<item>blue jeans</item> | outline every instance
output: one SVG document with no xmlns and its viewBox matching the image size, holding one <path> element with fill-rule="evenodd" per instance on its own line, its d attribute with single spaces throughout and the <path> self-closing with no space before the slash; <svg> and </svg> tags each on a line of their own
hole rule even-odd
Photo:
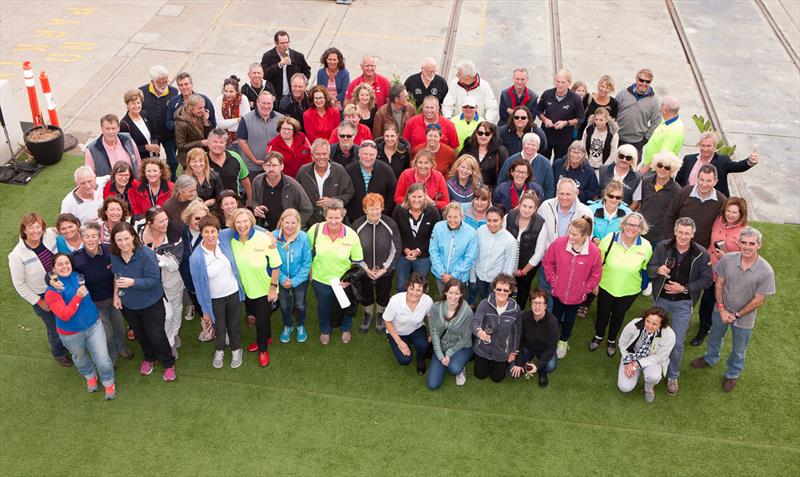
<svg viewBox="0 0 800 477">
<path fill-rule="evenodd" d="M 553 298 L 553 309 L 552 313 L 561 324 L 560 339 L 562 341 L 568 341 L 570 337 L 575 323 L 577 311 L 581 304 L 564 304 L 557 298 Z"/>
<path fill-rule="evenodd" d="M 97 308 L 101 319 L 106 337 L 108 353 L 112 363 L 115 362 L 120 354 L 128 352 L 127 347 L 127 327 L 120 311 L 113 307 L 113 300 L 109 299 L 99 302 L 94 302 Z"/>
<path fill-rule="evenodd" d="M 331 312 L 334 307 L 340 307 L 331 286 L 326 285 L 317 281 L 312 281 L 312 287 L 317 299 L 317 309 L 319 322 L 320 334 L 330 335 L 332 330 L 331 323 Z M 341 328 L 341 332 L 349 332 L 352 328 L 352 316 L 343 312 Z"/>
<path fill-rule="evenodd" d="M 446 367 L 435 355 L 431 361 L 426 380 L 427 387 L 431 390 L 436 390 L 442 386 L 445 376 L 446 371 L 455 376 L 463 372 L 466 365 L 472 356 L 472 348 L 463 348 L 452 355 Z"/>
<path fill-rule="evenodd" d="M 738 379 L 744 368 L 747 347 L 751 338 L 752 333 L 752 329 L 745 329 L 723 323 L 722 322 L 718 311 L 715 306 L 712 316 L 712 325 L 708 340 L 708 348 L 703 357 L 707 364 L 714 366 L 719 362 L 720 358 L 721 349 L 725 335 L 730 327 L 732 334 L 732 345 L 731 352 L 727 361 L 727 368 L 725 377 L 728 379 Z"/>
<path fill-rule="evenodd" d="M 423 365 L 429 346 L 427 330 L 424 325 L 419 328 L 410 334 L 405 336 L 400 336 L 401 340 L 406 343 L 409 347 L 413 346 L 416 349 L 408 356 L 403 355 L 394 339 L 387 332 L 387 339 L 392 350 L 399 364 L 403 366 L 409 365 L 413 359 L 415 351 L 418 366 Z"/>
<path fill-rule="evenodd" d="M 551 312 L 553 311 L 552 286 L 547 280 L 545 276 L 544 267 L 539 267 L 539 277 L 540 289 L 545 291 L 547 295 L 547 310 Z"/>
<path fill-rule="evenodd" d="M 296 322 L 297 326 L 304 326 L 306 318 L 306 296 L 308 285 L 308 280 L 289 290 L 280 285 L 279 290 L 279 299 L 282 318 L 285 327 L 293 327 L 292 316 L 293 305 L 297 313 Z"/>
<path fill-rule="evenodd" d="M 406 290 L 406 282 L 407 282 L 411 272 L 418 272 L 427 281 L 431 268 L 431 261 L 430 257 L 418 258 L 416 260 L 410 261 L 401 255 L 395 269 L 396 270 L 397 288 L 398 292 L 402 292 Z"/>
<path fill-rule="evenodd" d="M 557 367 L 558 360 L 557 356 L 554 352 L 552 356 L 543 369 L 538 369 L 537 372 L 541 374 L 549 374 L 555 371 Z M 524 358 L 524 362 L 532 361 L 534 357 L 539 358 L 540 356 L 536 355 L 532 352 L 523 347 L 521 351 Z M 516 364 L 512 362 L 509 366 L 509 373 L 510 375 L 511 368 Z"/>
<path fill-rule="evenodd" d="M 56 328 L 56 316 L 50 311 L 45 311 L 37 305 L 33 305 L 33 310 L 42 320 L 46 328 L 47 337 L 52 356 L 57 359 L 64 358 L 67 354 L 67 350 L 62 343 Z"/>
<path fill-rule="evenodd" d="M 61 335 L 60 340 L 70 352 L 74 363 L 77 369 L 84 378 L 89 379 L 96 376 L 95 365 L 100 376 L 100 380 L 104 386 L 108 387 L 114 384 L 114 372 L 113 365 L 109 356 L 106 343 L 106 338 L 102 322 L 98 320 L 86 330 L 70 335 Z"/>
<path fill-rule="evenodd" d="M 481 299 L 489 297 L 491 284 L 490 282 L 485 282 L 477 278 L 475 283 L 470 282 L 468 289 L 468 298 L 467 303 L 477 305 Z"/>
<path fill-rule="evenodd" d="M 171 180 L 173 183 L 176 179 L 176 174 L 178 167 L 178 163 L 176 155 L 177 149 L 176 142 L 173 134 L 173 137 L 163 138 L 162 137 L 161 144 L 165 151 L 166 155 L 166 162 L 170 170 Z M 144 180 L 144 178 L 140 178 L 140 180 Z"/>
<path fill-rule="evenodd" d="M 693 304 L 691 300 L 672 301 L 660 298 L 652 304 L 662 308 L 671 314 L 670 325 L 674 332 L 676 337 L 675 345 L 670 355 L 670 361 L 668 366 L 667 375 L 667 379 L 678 379 L 680 375 L 680 369 L 681 361 L 685 346 L 685 340 L 693 309 Z"/>
</svg>

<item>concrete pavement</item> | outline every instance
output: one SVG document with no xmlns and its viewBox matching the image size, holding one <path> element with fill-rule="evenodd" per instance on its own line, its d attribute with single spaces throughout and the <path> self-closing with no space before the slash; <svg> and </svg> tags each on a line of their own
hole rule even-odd
<svg viewBox="0 0 800 477">
<path fill-rule="evenodd" d="M 343 50 L 352 77 L 358 77 L 360 57 L 367 52 L 376 57 L 380 74 L 401 79 L 417 71 L 422 57 L 441 58 L 453 1 L 421 1 L 355 0 L 351 6 L 341 6 L 332 1 L 234 1 L 170 2 L 161 0 L 98 2 L 27 2 L 12 0 L 0 2 L 0 79 L 8 79 L 17 101 L 17 112 L 25 121 L 30 119 L 19 63 L 32 60 L 35 73 L 46 70 L 52 82 L 62 124 L 83 140 L 99 133 L 98 117 L 109 112 L 124 114 L 123 91 L 147 83 L 149 66 L 162 63 L 173 74 L 184 69 L 194 74 L 196 90 L 217 98 L 224 78 L 234 73 L 244 80 L 247 67 L 273 46 L 272 35 L 279 28 L 291 32 L 292 47 L 306 54 L 314 78 L 322 51 L 332 44 Z M 675 1 L 726 134 L 739 148 L 739 159 L 757 142 L 764 163 L 741 176 L 760 220 L 800 223 L 797 175 L 784 173 L 800 156 L 800 77 L 752 0 L 721 1 Z M 564 66 L 593 90 L 600 74 L 612 74 L 618 89 L 628 87 L 637 68 L 648 66 L 655 71 L 654 87 L 658 93 L 679 97 L 688 132 L 683 153 L 696 152 L 697 133 L 689 116 L 706 114 L 663 1 L 558 1 Z M 552 86 L 552 48 L 547 0 L 519 1 L 464 0 L 462 4 L 452 61 L 471 58 L 497 94 L 510 84 L 511 71 L 517 66 L 526 66 L 531 74 L 530 86 L 538 93 Z M 788 0 L 765 0 L 765 4 L 795 51 L 800 43 L 800 3 Z M 453 70 L 443 73 L 449 81 Z"/>
</svg>

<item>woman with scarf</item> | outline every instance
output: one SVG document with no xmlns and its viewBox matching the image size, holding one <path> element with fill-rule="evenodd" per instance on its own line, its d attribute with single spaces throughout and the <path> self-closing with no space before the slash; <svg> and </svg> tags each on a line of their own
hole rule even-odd
<svg viewBox="0 0 800 477">
<path fill-rule="evenodd" d="M 642 313 L 643 317 L 634 319 L 623 329 L 620 339 L 620 347 L 622 351 L 622 357 L 619 368 L 617 385 L 620 390 L 625 393 L 631 392 L 636 386 L 640 375 L 643 375 L 644 387 L 644 400 L 649 403 L 655 400 L 654 386 L 658 384 L 666 373 L 669 357 L 676 340 L 675 334 L 669 325 L 669 318 L 667 312 L 659 307 L 652 307 Z"/>
<path fill-rule="evenodd" d="M 239 87 L 240 79 L 234 75 L 224 79 L 222 93 L 214 103 L 215 115 L 217 122 L 217 127 L 226 131 L 228 137 L 227 148 L 231 149 L 237 142 L 236 132 L 242 116 L 246 113 L 250 111 L 250 104 L 247 97 L 241 93 Z"/>
</svg>

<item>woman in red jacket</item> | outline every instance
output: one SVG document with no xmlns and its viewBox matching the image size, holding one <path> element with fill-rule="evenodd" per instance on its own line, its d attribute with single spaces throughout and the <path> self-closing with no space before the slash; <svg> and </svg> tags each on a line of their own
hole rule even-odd
<svg viewBox="0 0 800 477">
<path fill-rule="evenodd" d="M 129 190 L 137 188 L 141 183 L 133 177 L 134 173 L 129 163 L 120 161 L 114 164 L 111 170 L 110 176 L 103 189 L 103 198 L 105 199 L 111 196 L 119 197 L 130 209 L 129 197 L 128 196 Z"/>
<path fill-rule="evenodd" d="M 559 359 L 564 358 L 569 348 L 568 343 L 579 307 L 590 292 L 597 293 L 602 271 L 602 262 L 599 249 L 591 242 L 592 224 L 591 218 L 584 216 L 571 221 L 567 235 L 556 239 L 549 247 L 542 261 L 546 279 L 552 285 L 553 313 L 562 325 L 556 353 Z"/>
<path fill-rule="evenodd" d="M 405 170 L 399 177 L 397 187 L 395 194 L 395 203 L 402 203 L 409 187 L 415 183 L 420 183 L 424 185 L 428 196 L 436 205 L 437 209 L 442 210 L 449 202 L 449 196 L 446 183 L 444 177 L 435 167 L 436 162 L 433 154 L 428 149 L 421 149 L 416 154 L 409 169 Z"/>
<path fill-rule="evenodd" d="M 173 184 L 169 179 L 170 175 L 170 170 L 163 160 L 156 158 L 147 158 L 142 160 L 140 167 L 140 176 L 142 180 L 138 187 L 132 188 L 128 191 L 128 195 L 132 216 L 143 216 L 149 208 L 158 205 L 163 205 L 170 197 L 172 192 Z"/>
<path fill-rule="evenodd" d="M 317 138 L 328 139 L 331 133 L 340 123 L 340 117 L 339 112 L 334 105 L 334 101 L 327 89 L 324 86 L 319 85 L 312 87 L 309 93 L 313 107 L 306 110 L 303 114 L 303 121 L 305 132 L 309 142 L 313 143 Z"/>
<path fill-rule="evenodd" d="M 297 120 L 289 116 L 283 116 L 277 123 L 277 127 L 279 134 L 268 143 L 266 151 L 270 152 L 274 151 L 280 153 L 284 159 L 284 168 L 283 173 L 294 178 L 302 165 L 312 162 L 310 144 L 306 136 L 301 130 L 301 125 Z"/>
</svg>

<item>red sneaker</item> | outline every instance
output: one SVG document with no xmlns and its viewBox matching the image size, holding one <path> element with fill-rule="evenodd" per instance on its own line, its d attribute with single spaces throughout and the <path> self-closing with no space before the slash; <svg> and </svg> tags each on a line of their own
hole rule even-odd
<svg viewBox="0 0 800 477">
<path fill-rule="evenodd" d="M 98 376 L 95 376 L 91 378 L 86 380 L 87 390 L 89 393 L 93 393 L 97 391 L 98 390 L 97 377 Z"/>
<path fill-rule="evenodd" d="M 261 367 L 265 367 L 269 365 L 270 361 L 269 353 L 266 351 L 264 352 L 259 353 L 259 364 Z"/>
<path fill-rule="evenodd" d="M 252 343 L 247 347 L 247 351 L 250 352 L 257 352 L 258 350 L 258 344 L 256 343 Z"/>
<path fill-rule="evenodd" d="M 105 387 L 105 392 L 104 399 L 107 400 L 114 400 L 116 397 L 116 393 L 115 384 L 111 384 L 110 386 Z"/>
</svg>

